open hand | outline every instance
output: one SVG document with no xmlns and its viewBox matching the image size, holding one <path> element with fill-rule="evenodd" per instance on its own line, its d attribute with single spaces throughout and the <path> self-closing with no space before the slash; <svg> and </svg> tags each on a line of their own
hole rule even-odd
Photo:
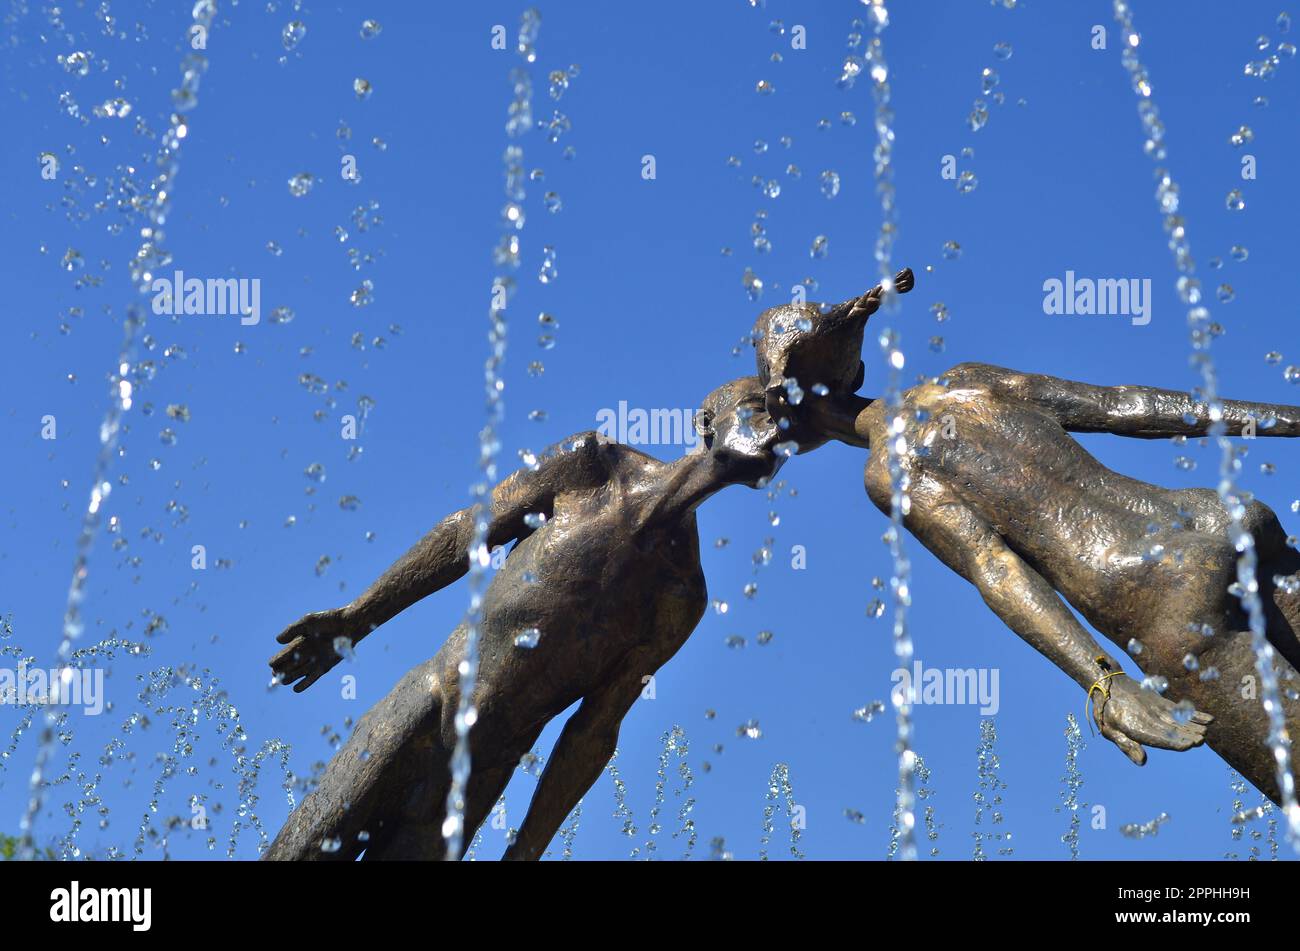
<svg viewBox="0 0 1300 951">
<path fill-rule="evenodd" d="M 293 684 L 295 693 L 304 691 L 340 662 L 346 652 L 369 632 L 355 617 L 348 607 L 308 614 L 288 626 L 275 640 L 286 646 L 268 661 L 279 682 L 286 685 Z M 335 644 L 339 638 L 345 639 L 347 643 Z"/>
<path fill-rule="evenodd" d="M 1196 710 L 1188 718 L 1175 715 L 1175 703 L 1153 691 L 1144 689 L 1125 675 L 1109 678 L 1109 697 L 1103 697 L 1099 691 L 1094 692 L 1094 718 L 1102 735 L 1114 743 L 1137 765 L 1144 765 L 1147 758 L 1143 745 L 1178 751 L 1189 749 L 1203 744 L 1207 727 L 1214 717 Z"/>
</svg>

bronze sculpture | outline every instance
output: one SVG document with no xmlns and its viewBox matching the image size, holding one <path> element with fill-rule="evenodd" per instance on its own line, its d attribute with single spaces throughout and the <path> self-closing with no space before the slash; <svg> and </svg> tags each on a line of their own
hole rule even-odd
<svg viewBox="0 0 1300 951">
<path fill-rule="evenodd" d="M 707 602 L 694 509 L 727 484 L 763 485 L 783 463 L 779 430 L 766 415 L 762 390 L 753 376 L 723 385 L 708 396 L 695 420 L 703 448 L 669 464 L 589 431 L 570 438 L 530 469 L 515 472 L 493 491 L 488 546 L 516 543 L 485 592 L 479 638 L 478 719 L 471 732 L 472 772 L 465 801 L 466 846 L 548 721 L 579 700 L 550 757 L 507 859 L 536 859 L 613 755 L 621 721 L 655 672 L 679 649 L 700 621 Z M 262 858 L 284 860 L 443 859 L 443 823 L 458 694 L 457 668 L 466 632 L 462 623 L 433 658 L 408 672 L 391 692 L 364 716 L 315 789 L 294 812 Z M 465 508 L 444 519 L 349 606 L 300 618 L 277 637 L 286 646 L 269 662 L 278 679 L 302 692 L 340 662 L 337 638 L 353 644 L 415 602 L 466 574 L 473 513 Z"/>
<path fill-rule="evenodd" d="M 936 557 L 978 588 L 985 601 L 1008 626 L 1088 691 L 1100 731 L 1140 766 L 1147 759 L 1143 745 L 1179 750 L 1206 743 L 1276 803 L 1279 793 L 1265 712 L 1248 689 L 1257 674 L 1246 618 L 1229 585 L 1235 580 L 1237 554 L 1227 535 L 1228 516 L 1213 490 L 1171 490 L 1125 477 L 1102 466 L 1068 433 L 1103 432 L 1140 438 L 1206 435 L 1210 428 L 1208 408 L 1187 394 L 1141 386 L 1103 387 L 967 362 L 902 394 L 907 452 L 900 461 L 911 477 L 910 508 L 903 523 Z M 804 450 L 834 438 L 870 450 L 864 482 L 871 502 L 888 514 L 892 488 L 885 445 L 887 412 L 884 402 L 856 395 L 864 374 L 859 358 L 867 319 L 879 306 L 879 289 L 829 309 L 793 304 L 766 310 L 755 325 L 754 344 L 769 413 Z M 1260 594 L 1267 613 L 1268 639 L 1277 652 L 1289 732 L 1300 731 L 1296 676 L 1300 658 L 1300 552 L 1292 549 L 1274 512 L 1251 500 L 1244 520 L 1257 545 Z M 1223 413 L 1230 435 L 1253 430 L 1261 436 L 1300 436 L 1300 407 L 1225 400 Z M 1140 670 L 1169 682 L 1165 695 L 1139 686 L 1072 615 L 1067 602 L 1113 642 L 1129 650 Z M 895 280 L 904 290 L 913 279 L 905 270 Z"/>
<path fill-rule="evenodd" d="M 1234 694 L 1256 663 L 1241 606 L 1229 590 L 1236 554 L 1225 533 L 1228 518 L 1216 494 L 1208 490 L 1169 490 L 1115 474 L 1093 459 L 1068 432 L 1105 432 L 1147 438 L 1208 433 L 1207 409 L 1186 394 L 1143 387 L 1100 387 L 978 364 L 963 364 L 903 394 L 912 503 L 903 523 L 939 559 L 977 586 L 994 613 L 1088 691 L 1100 731 L 1140 766 L 1147 746 L 1180 750 L 1206 743 L 1276 802 L 1279 793 L 1259 702 Z M 494 489 L 488 544 L 516 543 L 485 594 L 466 829 L 477 829 L 548 721 L 581 699 L 558 740 L 507 859 L 536 859 L 612 755 L 621 721 L 651 677 L 688 639 L 707 605 L 693 509 L 726 484 L 763 485 L 789 454 L 835 439 L 871 450 L 864 481 L 871 501 L 888 513 L 891 489 L 884 446 L 886 407 L 856 393 L 866 376 L 860 353 L 867 319 L 880 307 L 884 291 L 879 287 L 835 307 L 790 304 L 763 312 L 754 330 L 759 376 L 737 379 L 710 394 L 697 418 L 703 449 L 669 464 L 589 432 L 571 438 Z M 464 624 L 460 625 L 433 659 L 411 670 L 362 720 L 315 790 L 289 818 L 264 859 L 440 859 Z M 286 628 L 271 666 L 280 680 L 303 691 L 340 662 L 340 650 L 467 571 L 473 517 L 467 508 L 444 519 L 350 606 L 308 615 Z M 1300 667 L 1300 560 L 1270 509 L 1251 501 L 1246 522 L 1257 542 L 1261 591 L 1284 682 Z M 1300 408 L 1225 400 L 1224 417 L 1233 433 L 1254 425 L 1262 435 L 1300 436 Z M 1141 645 L 1134 658 L 1143 672 L 1169 680 L 1165 694 L 1140 687 L 1073 616 L 1066 601 L 1117 645 Z M 1290 728 L 1300 728 L 1300 703 L 1288 686 L 1284 701 Z M 896 276 L 893 291 L 911 290 L 911 271 Z"/>
</svg>

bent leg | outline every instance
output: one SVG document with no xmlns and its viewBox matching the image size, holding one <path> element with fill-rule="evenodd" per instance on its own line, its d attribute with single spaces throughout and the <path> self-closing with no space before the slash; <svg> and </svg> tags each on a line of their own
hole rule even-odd
<svg viewBox="0 0 1300 951">
<path fill-rule="evenodd" d="M 262 858 L 266 860 L 351 861 L 394 822 L 413 797 L 427 796 L 445 800 L 449 783 L 448 754 L 440 741 L 443 695 L 439 674 L 441 663 L 436 657 L 408 671 L 390 693 L 363 716 L 346 745 L 333 757 L 319 786 L 293 812 Z"/>
<path fill-rule="evenodd" d="M 1190 533 L 1179 543 L 1185 557 L 1182 567 L 1170 574 L 1165 584 L 1149 586 L 1166 594 L 1160 603 L 1152 606 L 1161 626 L 1136 660 L 1145 672 L 1165 676 L 1169 682 L 1168 697 L 1189 701 L 1215 718 L 1206 731 L 1206 744 L 1274 802 L 1279 802 L 1276 762 L 1269 744 L 1269 719 L 1262 705 L 1260 679 L 1247 618 L 1237 598 L 1226 590 L 1235 576 L 1237 552 L 1226 537 Z M 1267 627 L 1266 635 L 1275 652 L 1274 663 L 1288 735 L 1300 738 L 1300 679 L 1295 666 L 1300 636 L 1300 588 L 1292 581 L 1300 570 L 1300 554 L 1290 549 L 1263 522 L 1277 523 L 1272 513 L 1262 507 L 1262 522 L 1248 526 L 1255 536 L 1260 557 L 1257 574 Z M 1216 632 L 1205 638 L 1196 631 L 1203 623 Z M 1188 670 L 1184 658 L 1195 656 L 1194 670 Z M 1212 668 L 1218 675 L 1203 679 Z"/>
<path fill-rule="evenodd" d="M 380 821 L 372 823 L 363 861 L 442 861 L 447 856 L 443 830 L 450 784 L 450 761 L 456 743 L 455 720 L 459 697 L 455 663 L 449 660 L 440 669 L 444 682 L 439 710 L 429 712 L 430 726 L 396 758 L 385 781 L 392 791 Z M 521 757 L 535 743 L 547 721 L 525 724 L 516 723 L 511 715 L 520 712 L 516 703 L 492 703 L 492 698 L 515 696 L 510 689 L 492 681 L 489 667 L 481 667 L 477 690 L 478 718 L 470 734 L 471 771 L 465 798 L 464 830 L 460 857 L 464 856 L 476 832 L 508 784 Z M 465 630 L 462 624 L 447 642 L 450 657 L 460 657 Z"/>
<path fill-rule="evenodd" d="M 648 665 L 640 658 L 630 657 L 616 679 L 587 695 L 566 724 L 541 777 L 515 842 L 507 849 L 504 858 L 510 860 L 537 860 L 565 819 L 598 778 L 615 752 L 622 719 L 643 690 L 643 672 Z"/>
<path fill-rule="evenodd" d="M 420 788 L 422 777 L 412 776 L 413 794 L 400 812 L 387 820 L 378 834 L 373 836 L 363 856 L 362 861 L 443 861 L 446 856 L 446 844 L 442 831 L 448 789 L 445 783 L 436 795 L 432 790 Z M 477 765 L 471 775 L 466 798 L 465 819 L 465 834 L 462 839 L 461 857 L 467 851 L 478 828 L 486 818 L 509 782 L 516 763 L 495 766 Z M 450 752 L 448 748 L 441 758 L 445 774 Z"/>
<path fill-rule="evenodd" d="M 1216 719 L 1207 727 L 1206 744 L 1275 803 L 1281 803 L 1275 758 L 1269 744 L 1269 721 L 1260 696 L 1259 678 L 1250 633 L 1241 631 L 1214 636 L 1217 643 L 1201 654 L 1202 671 L 1211 663 L 1220 674 L 1216 680 L 1202 681 L 1197 673 L 1188 675 L 1170 692 L 1189 700 L 1200 710 L 1210 713 Z M 1276 656 L 1274 666 L 1279 679 L 1279 688 L 1288 736 L 1300 736 L 1300 700 L 1296 699 L 1296 689 L 1300 684 L 1295 670 L 1282 656 Z M 1296 776 L 1296 761 L 1292 760 L 1292 775 Z"/>
</svg>

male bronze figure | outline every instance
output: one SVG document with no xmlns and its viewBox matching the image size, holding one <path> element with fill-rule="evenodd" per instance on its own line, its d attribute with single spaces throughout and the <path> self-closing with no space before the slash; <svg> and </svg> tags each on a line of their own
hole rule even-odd
<svg viewBox="0 0 1300 951">
<path fill-rule="evenodd" d="M 1257 695 L 1255 661 L 1246 616 L 1229 587 L 1236 579 L 1237 552 L 1227 536 L 1229 518 L 1216 493 L 1207 489 L 1171 490 L 1114 473 L 1089 454 L 1069 432 L 1104 432 L 1144 439 L 1207 435 L 1211 423 L 1207 406 L 1188 394 L 1142 386 L 1098 386 L 968 362 L 903 393 L 906 451 L 900 462 L 910 477 L 910 507 L 903 524 L 936 557 L 978 588 L 986 603 L 1012 630 L 1056 664 L 1093 699 L 1099 731 L 1141 766 L 1147 746 L 1179 750 L 1206 743 L 1275 802 L 1280 797 L 1266 716 Z M 879 290 L 831 308 L 791 304 L 763 312 L 753 331 L 759 373 L 767 394 L 768 412 L 804 450 L 834 438 L 869 450 L 864 484 L 871 502 L 888 514 L 892 491 L 885 443 L 889 412 L 883 401 L 855 394 L 864 379 L 860 356 L 867 317 L 879 307 Z M 1246 505 L 1245 526 L 1256 540 L 1258 577 L 1292 736 L 1300 729 L 1297 671 L 1300 661 L 1300 558 L 1272 510 L 1253 500 Z M 1252 427 L 1259 436 L 1300 436 L 1300 407 L 1224 400 L 1223 417 L 1232 436 Z M 1077 620 L 1067 603 L 1114 643 L 1133 652 L 1133 662 L 1146 674 L 1169 681 L 1164 694 L 1139 686 Z M 910 287 L 910 271 L 896 279 Z"/>
<path fill-rule="evenodd" d="M 706 610 L 707 597 L 694 510 L 726 485 L 763 485 L 783 463 L 780 432 L 767 416 L 757 378 L 746 376 L 711 392 L 695 419 L 703 448 L 669 464 L 589 431 L 570 438 L 538 463 L 503 480 L 492 493 L 488 546 L 515 544 L 484 593 L 479 645 L 480 665 L 475 693 L 478 718 L 469 735 L 473 766 L 466 797 L 466 846 L 548 721 L 579 700 L 548 761 L 507 859 L 536 859 L 614 753 L 621 722 L 652 676 L 684 644 Z M 442 859 L 445 848 L 442 833 L 465 631 L 462 623 L 432 659 L 414 668 L 364 716 L 315 789 L 290 816 L 263 858 L 281 860 Z M 337 637 L 357 644 L 396 614 L 467 573 L 473 514 L 468 507 L 445 518 L 349 606 L 302 617 L 277 637 L 286 646 L 269 663 L 279 679 L 301 692 L 339 663 Z"/>
</svg>

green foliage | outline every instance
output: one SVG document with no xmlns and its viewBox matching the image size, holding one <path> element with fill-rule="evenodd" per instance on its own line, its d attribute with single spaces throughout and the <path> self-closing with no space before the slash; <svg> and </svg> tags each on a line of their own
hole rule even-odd
<svg viewBox="0 0 1300 951">
<path fill-rule="evenodd" d="M 0 861 L 13 861 L 17 855 L 21 844 L 21 838 L 0 833 Z M 44 860 L 54 861 L 56 856 L 52 848 L 37 849 L 37 857 Z"/>
</svg>

